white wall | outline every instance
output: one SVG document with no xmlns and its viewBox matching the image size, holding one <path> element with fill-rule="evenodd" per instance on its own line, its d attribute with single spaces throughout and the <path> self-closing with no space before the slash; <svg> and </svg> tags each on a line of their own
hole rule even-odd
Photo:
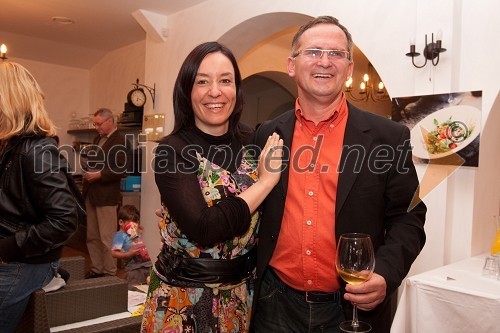
<svg viewBox="0 0 500 333">
<path fill-rule="evenodd" d="M 45 104 L 51 118 L 57 127 L 57 132 L 60 138 L 61 145 L 72 145 L 74 141 L 89 141 L 93 138 L 94 134 L 71 135 L 67 133 L 69 123 L 71 119 L 86 117 L 93 113 L 100 107 L 107 107 L 117 114 L 122 112 L 128 91 L 133 88 L 132 84 L 137 78 L 144 84 L 145 68 L 145 41 L 141 41 L 109 53 L 104 57 L 91 70 L 62 66 L 22 59 L 9 59 L 12 61 L 17 62 L 26 67 L 34 76 L 40 85 L 45 95 Z M 68 156 L 71 162 L 73 156 Z M 151 103 L 150 95 L 148 102 Z"/>
<path fill-rule="evenodd" d="M 477 253 L 484 252 L 485 249 L 492 245 L 495 235 L 493 231 L 494 222 L 493 215 L 500 216 L 500 170 L 498 167 L 500 163 L 499 144 L 500 146 L 500 132 L 498 129 L 500 122 L 500 94 L 498 94 L 489 115 L 487 123 L 485 125 L 481 134 L 481 153 L 479 157 L 479 163 L 480 167 L 477 172 L 474 190 L 474 208 L 472 233 L 473 237 L 472 248 L 472 253 Z"/>
<path fill-rule="evenodd" d="M 108 108 L 117 115 L 124 111 L 124 103 L 127 102 L 127 95 L 130 90 L 134 88 L 133 84 L 139 78 L 139 83 L 149 85 L 144 81 L 145 73 L 145 40 L 119 49 L 109 53 L 98 62 L 90 71 L 90 106 L 88 113 L 92 114 L 99 108 L 104 107 Z M 148 93 L 148 104 L 152 104 L 151 97 Z"/>
<path fill-rule="evenodd" d="M 139 77 L 140 83 L 144 83 L 145 41 L 141 41 L 113 51 L 107 54 L 89 71 L 83 70 L 86 74 L 86 79 L 80 83 L 86 87 L 87 94 L 83 96 L 64 96 L 64 98 L 70 100 L 74 98 L 85 98 L 85 104 L 77 114 L 77 118 L 86 117 L 92 120 L 93 113 L 99 108 L 104 107 L 108 108 L 117 116 L 124 111 L 124 104 L 127 100 L 127 95 L 130 90 L 134 88 L 133 84 Z M 72 135 L 66 134 L 64 129 L 64 132 L 70 142 L 76 141 L 83 142 L 91 142 L 97 133 L 92 128 L 89 132 Z M 80 163 L 77 156 L 72 164 L 75 166 L 76 173 L 81 173 Z M 64 116 L 68 120 L 71 114 L 65 113 Z M 148 103 L 151 103 L 150 95 Z"/>
<path fill-rule="evenodd" d="M 62 144 L 70 144 L 73 140 L 66 132 L 68 123 L 73 113 L 78 117 L 85 114 L 89 104 L 89 73 L 85 70 L 22 59 L 10 59 L 11 61 L 19 63 L 28 69 L 36 79 L 45 95 L 45 106 L 51 117 L 57 127 L 57 132 L 60 138 Z"/>
<path fill-rule="evenodd" d="M 301 0 L 236 2 L 229 0 L 210 0 L 185 11 L 169 17 L 169 36 L 167 42 L 157 43 L 148 38 L 146 45 L 146 81 L 156 83 L 159 96 L 155 112 L 167 113 L 166 130 L 171 130 L 173 123 L 171 94 L 176 75 L 184 58 L 195 45 L 205 41 L 222 39 L 244 62 L 246 52 L 276 32 L 304 22 L 305 16 L 334 15 L 349 28 L 356 44 L 373 64 L 384 81 L 391 97 L 434 94 L 452 91 L 483 90 L 483 120 L 487 118 L 499 88 L 500 66 L 495 66 L 500 55 L 499 43 L 495 43 L 500 30 L 496 15 L 500 10 L 500 2 L 489 0 L 479 2 L 447 0 L 437 2 L 430 0 L 399 1 L 395 0 L 381 2 L 369 1 L 305 1 Z M 453 174 L 425 199 L 429 208 L 426 228 L 428 235 L 428 242 L 411 273 L 416 273 L 446 264 L 488 250 L 493 227 L 481 227 L 491 221 L 476 221 L 474 211 L 497 211 L 500 194 L 496 190 L 489 201 L 473 202 L 478 190 L 475 180 L 478 172 L 493 173 L 493 168 L 481 165 L 477 168 L 461 168 Z M 409 51 L 409 36 L 415 36 L 419 53 L 423 48 L 424 34 L 436 33 L 440 28 L 443 32 L 443 46 L 449 50 L 442 54 L 439 65 L 435 67 L 428 65 L 422 69 L 414 68 L 405 53 Z M 144 175 L 141 207 L 143 220 L 151 222 L 145 233 L 145 240 L 153 256 L 159 244 L 154 210 L 159 207 L 160 201 L 152 173 Z M 280 68 L 286 60 L 268 58 L 264 64 L 272 68 Z M 499 146 L 483 144 L 488 137 L 483 135 L 480 156 L 497 155 L 497 151 L 484 151 L 485 147 Z M 251 68 L 244 65 L 244 76 L 253 74 Z M 420 175 L 425 171 L 424 165 L 418 167 Z M 147 145 L 149 152 L 155 145 L 151 143 Z"/>
</svg>

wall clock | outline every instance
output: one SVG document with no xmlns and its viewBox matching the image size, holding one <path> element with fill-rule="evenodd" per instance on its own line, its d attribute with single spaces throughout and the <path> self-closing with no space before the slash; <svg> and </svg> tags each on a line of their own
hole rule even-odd
<svg viewBox="0 0 500 333">
<path fill-rule="evenodd" d="M 146 95 L 143 89 L 136 87 L 129 92 L 127 96 L 127 101 L 131 104 L 138 108 L 142 108 L 146 102 Z"/>
</svg>

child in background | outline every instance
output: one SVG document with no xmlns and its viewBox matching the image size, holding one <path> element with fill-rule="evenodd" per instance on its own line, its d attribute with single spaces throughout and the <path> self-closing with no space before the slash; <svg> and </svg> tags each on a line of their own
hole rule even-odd
<svg viewBox="0 0 500 333">
<path fill-rule="evenodd" d="M 118 223 L 120 228 L 113 238 L 112 251 L 112 257 L 125 260 L 125 270 L 129 288 L 135 285 L 147 283 L 152 263 L 141 237 L 142 229 L 140 225 L 140 214 L 138 209 L 132 205 L 124 205 L 119 209 L 118 216 Z"/>
</svg>

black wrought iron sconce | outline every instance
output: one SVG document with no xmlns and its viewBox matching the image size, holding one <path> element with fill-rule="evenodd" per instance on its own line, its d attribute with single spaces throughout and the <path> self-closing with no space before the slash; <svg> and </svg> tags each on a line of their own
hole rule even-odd
<svg viewBox="0 0 500 333">
<path fill-rule="evenodd" d="M 6 52 L 7 54 L 7 48 L 5 44 L 1 44 L 0 49 L 0 60 L 1 58 L 3 62 L 4 61 L 7 59 Z"/>
<path fill-rule="evenodd" d="M 446 48 L 442 48 L 442 32 L 438 31 L 436 38 L 436 42 L 434 42 L 434 33 L 431 34 L 431 43 L 428 44 L 427 35 L 426 33 L 425 38 L 425 47 L 423 51 L 424 59 L 425 57 L 425 62 L 420 66 L 415 63 L 414 58 L 421 54 L 415 51 L 415 41 L 413 40 L 410 41 L 410 52 L 405 55 L 412 58 L 412 64 L 417 68 L 423 68 L 426 64 L 429 59 L 434 67 L 439 63 L 440 53 L 446 52 Z"/>
</svg>

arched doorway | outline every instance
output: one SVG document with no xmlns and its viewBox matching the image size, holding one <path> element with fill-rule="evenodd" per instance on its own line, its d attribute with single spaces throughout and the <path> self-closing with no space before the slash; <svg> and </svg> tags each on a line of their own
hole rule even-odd
<svg viewBox="0 0 500 333">
<path fill-rule="evenodd" d="M 252 126 L 268 119 L 272 119 L 271 115 L 280 115 L 278 109 L 283 112 L 289 109 L 285 105 L 293 107 L 293 103 L 283 102 L 281 107 L 270 96 L 272 90 L 276 89 L 276 99 L 282 99 L 286 90 L 293 96 L 297 96 L 294 80 L 289 78 L 286 69 L 287 59 L 290 54 L 291 42 L 299 26 L 313 18 L 307 15 L 296 13 L 271 13 L 257 16 L 234 27 L 219 38 L 219 42 L 228 46 L 237 57 L 244 82 L 245 100 L 246 106 L 241 120 Z M 374 74 L 371 78 L 377 84 L 382 79 L 365 55 L 359 48 L 355 46 L 353 55 L 355 63 L 353 77 L 355 84 L 359 85 L 364 73 L 370 68 Z M 349 101 L 360 108 L 390 118 L 392 106 L 390 98 L 376 102 L 371 99 L 360 101 L 347 96 Z M 352 92 L 355 97 L 364 97 L 358 94 L 359 88 L 355 87 Z"/>
<path fill-rule="evenodd" d="M 293 109 L 296 97 L 296 88 L 293 80 L 287 74 L 279 72 L 264 72 L 249 76 L 243 80 L 243 83 L 245 103 L 241 119 L 242 122 L 254 128 L 263 121 L 274 118 L 288 110 Z"/>
</svg>

